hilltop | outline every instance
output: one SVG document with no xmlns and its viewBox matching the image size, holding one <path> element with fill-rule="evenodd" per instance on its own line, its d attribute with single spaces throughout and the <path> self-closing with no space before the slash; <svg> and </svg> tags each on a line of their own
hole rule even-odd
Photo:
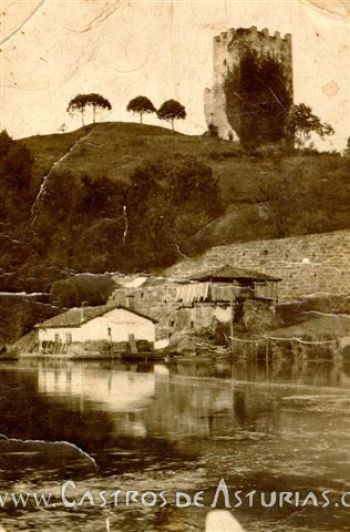
<svg viewBox="0 0 350 532">
<path fill-rule="evenodd" d="M 242 172 L 242 158 L 243 152 L 237 143 L 227 142 L 207 135 L 196 136 L 186 135 L 161 127 L 135 123 L 105 122 L 87 126 L 70 133 L 33 136 L 22 140 L 34 155 L 34 171 L 35 181 L 39 180 L 50 171 L 53 164 L 66 154 L 69 154 L 60 165 L 61 171 L 69 169 L 73 176 L 81 177 L 87 174 L 94 178 L 104 176 L 114 181 L 127 181 L 133 169 L 148 159 L 161 158 L 170 159 L 178 155 L 196 157 L 212 166 L 222 188 L 223 198 L 229 202 L 232 197 L 230 193 L 239 194 L 238 200 L 253 199 L 258 190 L 255 182 L 261 173 L 257 168 L 250 168 L 248 179 L 241 180 Z M 238 188 L 232 191 L 232 179 L 239 180 Z"/>
</svg>

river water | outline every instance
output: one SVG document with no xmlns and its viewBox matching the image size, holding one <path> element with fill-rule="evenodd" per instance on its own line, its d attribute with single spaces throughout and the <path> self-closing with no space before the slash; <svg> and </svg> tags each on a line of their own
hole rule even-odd
<svg viewBox="0 0 350 532">
<path fill-rule="evenodd" d="M 6 530 L 147 532 L 154 531 L 204 531 L 205 516 L 211 505 L 221 508 L 230 503 L 236 516 L 248 532 L 259 531 L 272 532 L 341 531 L 350 530 L 350 493 L 342 499 L 343 494 L 350 491 L 350 367 L 320 362 L 292 364 L 281 361 L 270 364 L 242 361 L 178 362 L 170 364 L 119 364 L 115 362 L 78 362 L 22 360 L 0 364 L 0 433 L 11 440 L 0 439 L 0 496 L 5 497 L 5 493 L 51 493 L 50 503 L 45 507 L 32 503 L 16 509 L 12 501 L 2 505 L 0 522 Z M 293 503 L 274 504 L 274 492 L 293 492 Z M 63 484 L 69 505 L 63 504 L 61 494 Z M 70 442 L 69 453 L 65 452 L 66 445 L 51 442 Z M 106 506 L 102 504 L 101 491 L 105 492 Z M 198 491 L 196 505 L 192 503 Z"/>
</svg>

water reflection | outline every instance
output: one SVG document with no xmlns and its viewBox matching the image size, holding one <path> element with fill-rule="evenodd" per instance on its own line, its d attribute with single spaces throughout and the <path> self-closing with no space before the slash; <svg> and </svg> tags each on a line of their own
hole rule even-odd
<svg viewBox="0 0 350 532">
<path fill-rule="evenodd" d="M 28 439 L 65 440 L 75 444 L 93 455 L 99 465 L 99 477 L 95 481 L 107 487 L 131 473 L 133 481 L 145 487 L 177 484 L 176 489 L 192 489 L 196 485 L 213 490 L 222 477 L 234 488 L 247 486 L 262 490 L 277 489 L 317 489 L 325 485 L 337 491 L 345 488 L 350 478 L 350 422 L 349 409 L 350 367 L 325 363 L 289 363 L 285 361 L 240 361 L 221 360 L 208 363 L 177 361 L 169 365 L 135 364 L 119 364 L 108 362 L 23 361 L 15 364 L 1 364 L 0 369 L 0 432 L 8 436 Z M 31 481 L 33 470 L 22 463 L 20 472 L 15 459 L 5 462 L 16 474 L 16 478 Z M 154 530 L 146 525 L 149 514 L 141 510 L 140 519 L 143 524 L 140 530 Z M 309 519 L 304 530 L 321 530 L 319 523 L 314 526 Z M 196 518 L 190 518 L 190 529 L 197 530 Z M 120 530 L 134 530 L 126 517 L 126 524 Z M 57 479 L 70 473 L 57 470 Z M 269 530 L 279 530 L 270 525 Z M 179 520 L 183 523 L 183 512 Z"/>
<path fill-rule="evenodd" d="M 154 374 L 148 373 L 142 374 L 138 373 L 112 370 L 108 371 L 95 369 L 94 371 L 80 367 L 75 367 L 56 369 L 39 366 L 38 371 L 38 389 L 40 393 L 53 397 L 60 397 L 64 398 L 71 396 L 79 397 L 83 409 L 85 402 L 108 411 L 133 411 L 146 406 L 147 402 L 154 396 L 155 388 Z"/>
<path fill-rule="evenodd" d="M 278 410 L 272 400 L 275 393 L 260 387 L 272 383 L 281 386 L 288 382 L 294 386 L 346 389 L 350 388 L 350 373 L 349 368 L 327 363 L 308 363 L 290 365 L 284 361 L 271 364 L 241 360 L 234 363 L 223 360 L 204 365 L 198 362 L 188 363 L 180 361 L 168 366 L 160 365 L 114 365 L 94 362 L 80 363 L 54 361 L 34 362 L 23 361 L 16 365 L 0 367 L 2 392 L 0 407 L 4 409 L 0 427 L 0 432 L 14 436 L 38 438 L 45 437 L 51 432 L 51 437 L 69 436 L 75 440 L 77 433 L 74 427 L 85 427 L 77 439 L 93 451 L 101 439 L 115 441 L 119 437 L 165 439 L 170 442 L 191 437 L 209 437 L 220 433 L 225 434 L 237 426 L 244 427 L 256 426 L 260 417 L 264 419 L 265 428 L 276 426 L 276 411 L 287 406 L 283 402 Z M 103 419 L 104 427 L 103 435 L 99 428 Z M 13 405 L 10 411 L 5 407 L 9 402 Z M 60 422 L 65 417 L 65 431 Z"/>
<path fill-rule="evenodd" d="M 100 409 L 110 414 L 114 436 L 165 438 L 177 441 L 179 437 L 200 436 L 208 436 L 214 432 L 224 428 L 233 418 L 233 390 L 231 382 L 216 380 L 203 384 L 201 380 L 184 377 L 169 378 L 169 370 L 164 366 L 155 366 L 147 373 L 131 371 L 127 372 L 113 369 L 107 370 L 89 369 L 80 366 L 56 369 L 40 365 L 38 369 L 38 392 L 57 402 L 70 400 L 70 405 L 77 405 L 81 413 L 85 410 L 95 411 Z M 78 399 L 75 403 L 71 399 Z"/>
</svg>

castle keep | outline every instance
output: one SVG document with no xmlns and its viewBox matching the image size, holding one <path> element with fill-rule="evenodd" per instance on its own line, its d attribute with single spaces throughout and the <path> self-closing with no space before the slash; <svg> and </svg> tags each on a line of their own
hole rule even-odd
<svg viewBox="0 0 350 532">
<path fill-rule="evenodd" d="M 259 30 L 254 26 L 248 29 L 231 29 L 214 38 L 214 84 L 212 89 L 206 89 L 204 96 L 204 110 L 209 131 L 214 132 L 221 138 L 228 140 L 239 140 L 243 143 L 254 143 L 259 144 L 279 141 L 288 137 L 286 123 L 289 109 L 293 102 L 292 49 L 292 39 L 290 33 L 281 38 L 279 31 L 270 36 L 268 29 Z"/>
</svg>

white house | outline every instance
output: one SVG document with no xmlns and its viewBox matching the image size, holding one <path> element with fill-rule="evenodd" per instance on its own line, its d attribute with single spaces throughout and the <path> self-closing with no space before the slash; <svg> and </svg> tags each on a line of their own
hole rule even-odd
<svg viewBox="0 0 350 532">
<path fill-rule="evenodd" d="M 95 341 L 106 340 L 112 343 L 129 342 L 131 337 L 135 340 L 146 340 L 154 345 L 156 332 L 155 327 L 156 320 L 130 309 L 122 307 L 99 306 L 97 307 L 83 307 L 71 309 L 64 313 L 54 317 L 36 325 L 38 332 L 40 345 L 42 348 L 44 342 L 54 342 L 57 344 L 69 344 L 77 342 Z"/>
</svg>

